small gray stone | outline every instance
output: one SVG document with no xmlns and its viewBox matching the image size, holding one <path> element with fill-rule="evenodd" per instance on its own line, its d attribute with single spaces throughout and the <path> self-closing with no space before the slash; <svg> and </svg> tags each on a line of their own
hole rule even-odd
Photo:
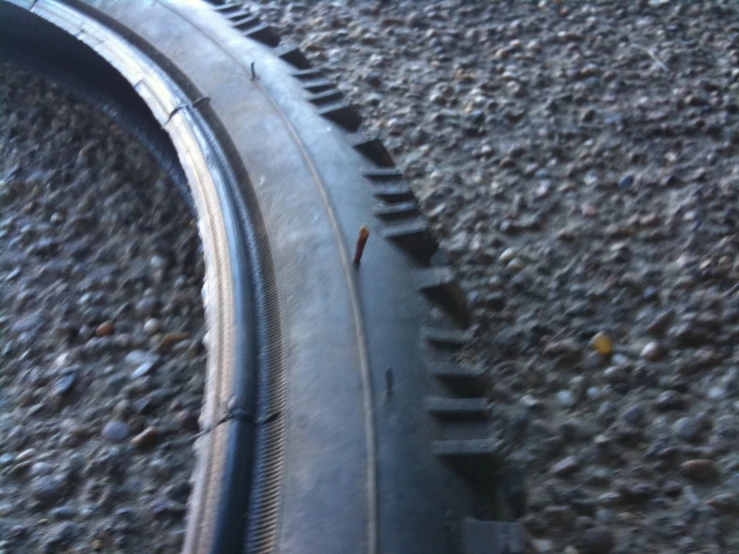
<svg viewBox="0 0 739 554">
<path fill-rule="evenodd" d="M 51 510 L 50 514 L 53 518 L 59 520 L 63 520 L 74 519 L 78 514 L 77 510 L 71 506 L 62 506 Z"/>
<path fill-rule="evenodd" d="M 118 420 L 113 420 L 108 422 L 103 429 L 102 433 L 104 437 L 113 442 L 121 442 L 127 439 L 130 433 L 129 427 L 125 422 Z"/>
<path fill-rule="evenodd" d="M 712 387 L 708 390 L 706 395 L 709 400 L 724 400 L 727 396 L 727 392 L 723 387 L 715 386 L 717 387 Z"/>
<path fill-rule="evenodd" d="M 31 492 L 36 499 L 46 504 L 52 504 L 60 500 L 63 489 L 62 483 L 56 478 L 49 476 L 45 476 L 41 477 L 38 477 L 31 482 Z"/>
<path fill-rule="evenodd" d="M 654 402 L 655 408 L 662 411 L 673 410 L 682 408 L 684 404 L 683 398 L 676 392 L 672 390 L 668 390 L 661 393 Z"/>
<path fill-rule="evenodd" d="M 129 366 L 137 367 L 145 363 L 149 363 L 156 364 L 161 360 L 161 356 L 144 350 L 134 350 L 127 354 L 124 360 Z"/>
<path fill-rule="evenodd" d="M 39 476 L 48 475 L 53 472 L 53 466 L 49 463 L 41 461 L 43 462 L 37 462 L 32 465 L 28 474 L 34 477 Z"/>
<path fill-rule="evenodd" d="M 624 411 L 622 415 L 622 419 L 626 422 L 631 425 L 636 426 L 640 424 L 643 418 L 643 410 L 641 406 L 637 404 L 631 407 Z"/>
<path fill-rule="evenodd" d="M 568 390 L 562 390 L 557 393 L 556 397 L 558 405 L 564 408 L 569 408 L 573 407 L 576 403 L 576 399 L 573 393 Z"/>
<path fill-rule="evenodd" d="M 693 443 L 697 442 L 700 440 L 702 429 L 700 425 L 696 422 L 694 418 L 688 417 L 683 417 L 676 421 L 673 427 L 673 433 L 682 440 Z"/>
<path fill-rule="evenodd" d="M 551 469 L 552 474 L 560 477 L 564 477 L 569 475 L 575 472 L 579 468 L 580 464 L 580 460 L 574 456 L 569 456 L 556 463 Z"/>
<path fill-rule="evenodd" d="M 576 515 L 572 509 L 566 506 L 550 506 L 544 509 L 544 515 L 549 526 L 566 529 L 570 529 L 574 526 Z"/>
<path fill-rule="evenodd" d="M 55 382 L 54 387 L 54 394 L 60 397 L 67 396 L 72 390 L 75 384 L 76 380 L 76 373 L 71 373 L 60 378 Z"/>
<path fill-rule="evenodd" d="M 582 550 L 583 554 L 609 554 L 613 551 L 615 544 L 615 537 L 613 532 L 609 529 L 605 527 L 596 527 L 585 532 L 582 542 Z"/>
</svg>

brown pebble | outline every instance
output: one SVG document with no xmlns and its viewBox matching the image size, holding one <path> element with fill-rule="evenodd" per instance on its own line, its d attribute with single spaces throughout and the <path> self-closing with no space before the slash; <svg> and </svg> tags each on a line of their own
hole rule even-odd
<svg viewBox="0 0 739 554">
<path fill-rule="evenodd" d="M 97 327 L 95 332 L 98 337 L 108 336 L 113 334 L 115 329 L 114 323 L 111 321 L 107 321 L 102 323 Z"/>
<path fill-rule="evenodd" d="M 579 459 L 574 456 L 569 456 L 556 463 L 551 469 L 551 473 L 557 476 L 563 477 L 571 474 L 576 471 L 580 467 L 580 463 Z"/>
<path fill-rule="evenodd" d="M 141 449 L 145 449 L 150 448 L 156 443 L 159 437 L 159 432 L 157 428 L 153 427 L 148 427 L 140 433 L 131 439 L 131 444 L 137 448 Z"/>
<path fill-rule="evenodd" d="M 189 338 L 190 334 L 186 332 L 180 332 L 176 333 L 168 333 L 163 336 L 159 344 L 159 350 L 166 350 L 170 349 L 173 345 L 177 343 L 185 340 Z"/>
<path fill-rule="evenodd" d="M 200 429 L 197 415 L 189 410 L 185 409 L 178 412 L 177 417 L 179 423 L 182 428 L 186 430 L 194 432 L 198 432 Z"/>
<path fill-rule="evenodd" d="M 687 477 L 697 481 L 709 481 L 715 479 L 718 475 L 718 471 L 713 461 L 709 459 L 693 459 L 683 463 L 681 467 L 682 473 Z"/>
<path fill-rule="evenodd" d="M 706 504 L 712 507 L 721 513 L 736 513 L 739 509 L 739 501 L 736 494 L 732 493 L 721 493 L 709 499 Z"/>
</svg>

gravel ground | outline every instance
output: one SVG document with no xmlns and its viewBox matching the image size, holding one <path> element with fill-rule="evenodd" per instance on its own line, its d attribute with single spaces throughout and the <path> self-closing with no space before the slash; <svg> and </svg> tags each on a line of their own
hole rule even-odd
<svg viewBox="0 0 739 554">
<path fill-rule="evenodd" d="M 739 336 L 739 262 L 737 258 L 739 109 L 739 8 L 734 1 L 476 1 L 296 2 L 265 0 L 255 9 L 325 68 L 385 139 L 397 161 L 404 166 L 424 210 L 446 246 L 474 308 L 476 342 L 464 358 L 488 367 L 497 428 L 516 447 L 511 457 L 526 470 L 529 506 L 523 521 L 542 553 L 738 552 L 739 472 L 739 355 L 734 346 Z"/>
<path fill-rule="evenodd" d="M 199 239 L 186 203 L 147 153 L 106 117 L 44 80 L 0 63 L 0 437 L 0 552 L 178 552 L 182 541 L 184 515 L 193 463 L 191 439 L 196 432 L 204 379 L 205 354 L 202 347 L 203 313 L 200 295 L 203 273 Z"/>
</svg>

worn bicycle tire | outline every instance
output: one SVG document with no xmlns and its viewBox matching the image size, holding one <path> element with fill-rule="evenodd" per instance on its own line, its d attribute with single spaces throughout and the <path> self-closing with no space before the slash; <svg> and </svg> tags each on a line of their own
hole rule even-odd
<svg viewBox="0 0 739 554">
<path fill-rule="evenodd" d="M 453 354 L 470 340 L 468 307 L 450 269 L 437 261 L 437 247 L 406 183 L 379 139 L 365 134 L 360 114 L 295 46 L 282 43 L 276 31 L 236 3 L 166 0 L 119 2 L 112 0 L 0 0 L 0 20 L 33 23 L 49 44 L 60 31 L 67 37 L 65 56 L 80 76 L 101 59 L 129 84 L 107 88 L 123 97 L 135 91 L 150 120 L 167 132 L 193 195 L 206 261 L 207 376 L 184 553 L 392 553 L 515 552 L 521 548 L 517 528 L 478 519 L 516 515 L 497 486 L 502 471 L 501 442 L 489 439 L 481 371 L 453 364 Z M 354 264 L 355 240 L 363 223 L 372 233 L 360 264 Z"/>
</svg>

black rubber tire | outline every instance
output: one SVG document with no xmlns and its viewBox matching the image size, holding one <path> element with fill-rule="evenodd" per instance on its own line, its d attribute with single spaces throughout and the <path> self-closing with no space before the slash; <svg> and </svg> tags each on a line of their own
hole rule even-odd
<svg viewBox="0 0 739 554">
<path fill-rule="evenodd" d="M 137 2 L 58 0 L 8 0 L 0 3 L 0 20 L 34 28 L 48 50 L 61 30 L 79 40 L 65 43 L 64 57 L 87 69 L 104 59 L 131 87 L 124 95 L 134 91 L 172 141 L 195 201 L 206 260 L 206 315 L 208 323 L 208 373 L 184 552 L 191 553 L 450 553 L 462 551 L 462 516 L 472 514 L 473 502 L 464 481 L 473 480 L 484 502 L 476 515 L 498 515 L 496 480 L 500 443 L 487 439 L 487 403 L 479 395 L 480 373 L 452 365 L 451 355 L 469 340 L 467 307 L 447 268 L 431 264 L 437 248 L 407 186 L 380 141 L 363 133 L 360 116 L 294 46 L 282 45 L 276 32 L 235 4 L 215 5 L 189 0 Z M 367 224 L 372 232 L 360 266 L 351 262 L 360 225 Z"/>
</svg>

